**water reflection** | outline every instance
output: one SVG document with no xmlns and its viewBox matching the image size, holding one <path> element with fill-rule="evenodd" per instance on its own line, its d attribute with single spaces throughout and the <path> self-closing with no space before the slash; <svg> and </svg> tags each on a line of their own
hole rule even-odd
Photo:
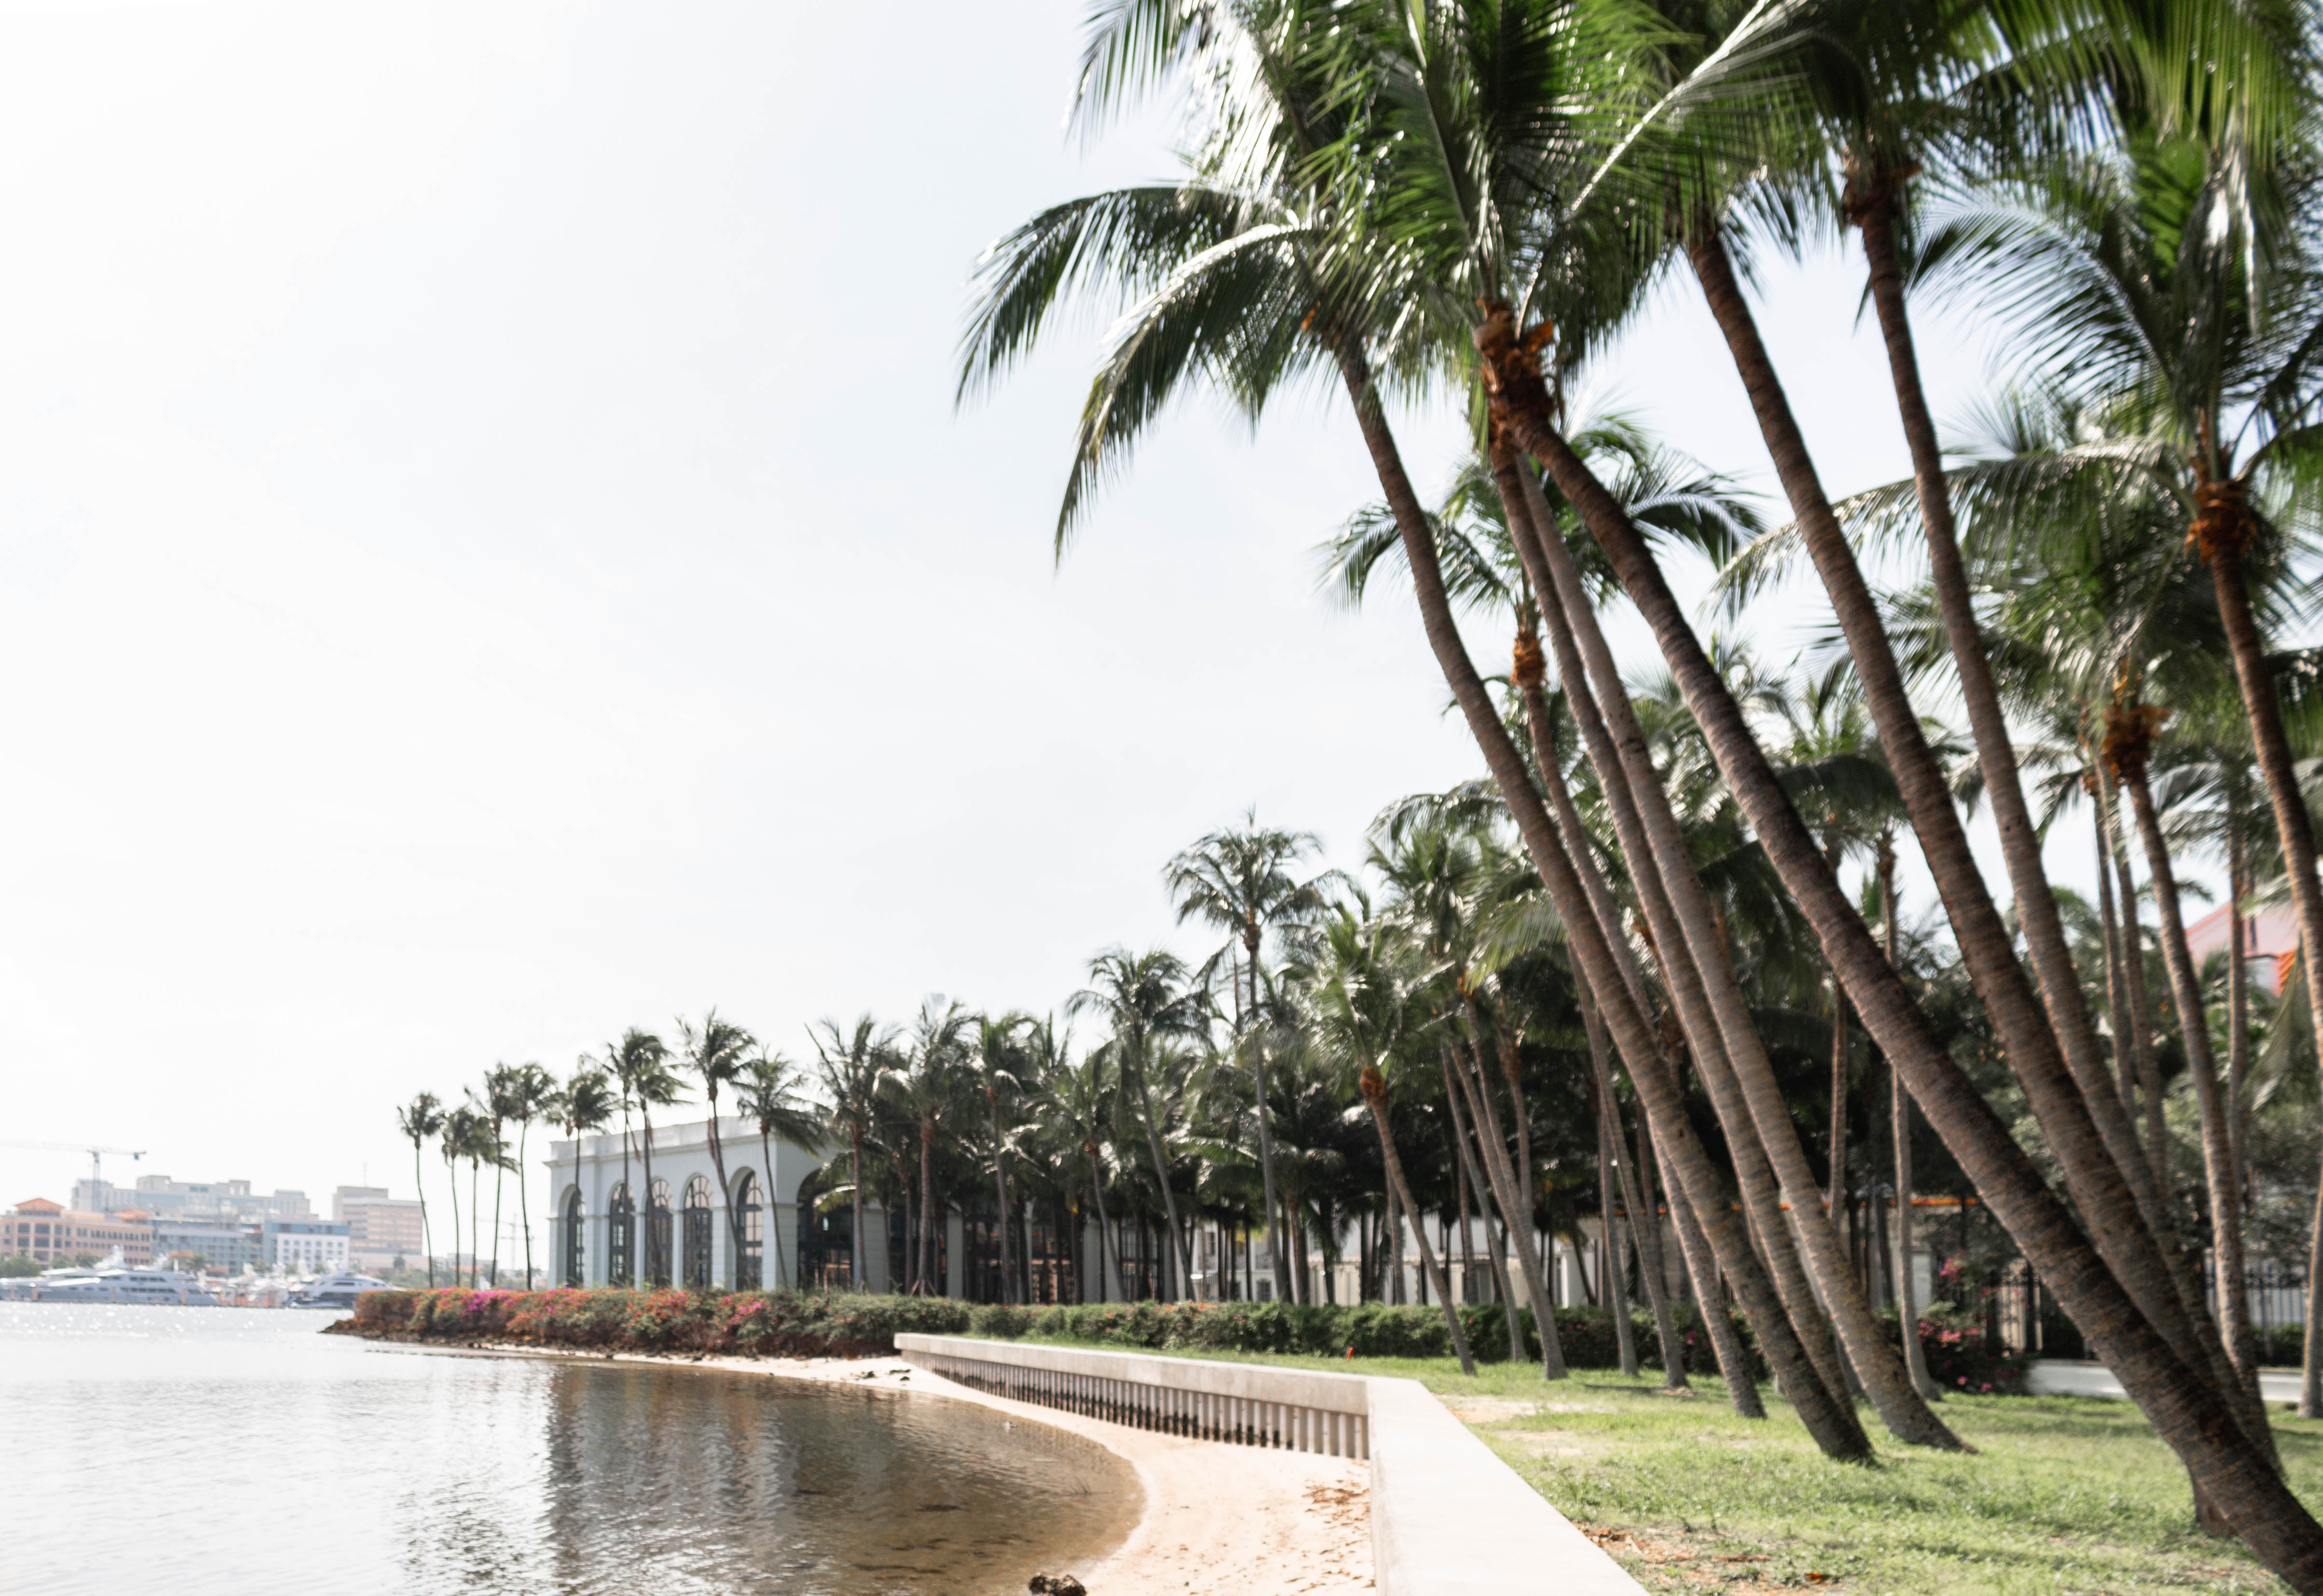
<svg viewBox="0 0 2323 1596">
<path fill-rule="evenodd" d="M 62 1596 L 163 1587 L 188 1592 L 574 1592 L 962 1593 L 1022 1590 L 1030 1572 L 1086 1558 L 1119 1543 L 1140 1507 L 1134 1474 L 1110 1454 L 1064 1434 L 960 1404 L 687 1369 L 431 1355 L 316 1335 L 326 1317 L 282 1312 L 0 1303 L 0 1477 L 15 1526 L 0 1555 L 0 1589 Z"/>
</svg>

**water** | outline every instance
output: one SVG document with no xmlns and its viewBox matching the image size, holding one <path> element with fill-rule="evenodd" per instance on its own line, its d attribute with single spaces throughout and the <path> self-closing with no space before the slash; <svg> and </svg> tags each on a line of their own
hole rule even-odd
<svg viewBox="0 0 2323 1596">
<path fill-rule="evenodd" d="M 0 1591 L 26 1596 L 107 1596 L 148 1590 L 257 1596 L 277 1592 L 532 1593 L 969 1596 L 1024 1590 L 1027 1578 L 1118 1546 L 1143 1505 L 1133 1471 L 1093 1443 L 965 1403 L 689 1368 L 443 1355 L 317 1334 L 334 1316 L 314 1312 L 0 1303 Z"/>
</svg>

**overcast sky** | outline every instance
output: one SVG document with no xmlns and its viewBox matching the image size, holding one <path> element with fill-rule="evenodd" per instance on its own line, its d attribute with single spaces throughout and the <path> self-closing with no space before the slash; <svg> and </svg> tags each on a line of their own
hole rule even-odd
<svg viewBox="0 0 2323 1596">
<path fill-rule="evenodd" d="M 1158 874 L 1168 854 L 1255 803 L 1266 821 L 1317 829 L 1344 865 L 1383 803 L 1477 769 L 1406 600 L 1354 617 L 1316 597 L 1314 546 L 1376 489 L 1342 403 L 1295 399 L 1260 431 L 1197 407 L 1162 425 L 1060 568 L 1049 533 L 1096 327 L 1083 328 L 980 407 L 954 413 L 951 363 L 967 275 L 983 245 L 1046 202 L 1169 170 L 1159 121 L 1082 150 L 1062 132 L 1084 0 L 885 8 L 786 3 L 345 5 L 0 5 L 0 1137 L 145 1149 L 106 1170 L 304 1188 L 412 1181 L 392 1110 L 422 1087 L 453 1097 L 496 1059 L 568 1066 L 608 1036 L 716 1004 L 794 1052 L 819 1015 L 905 1014 L 935 989 L 990 1006 L 1054 1007 L 1099 947 L 1177 939 Z M 1768 336 L 1835 492 L 1908 471 L 1855 260 L 1841 252 L 1768 275 Z M 1761 488 L 1772 485 L 1742 395 L 1695 296 L 1673 288 L 1598 379 L 1680 446 Z M 1970 332 L 1930 316 L 1924 342 L 1940 415 L 1988 382 Z M 0 1145 L 0 1203 L 68 1191 L 85 1158 Z M 1432 491 L 1461 442 L 1455 417 L 1405 417 L 1406 449 Z M 1786 597 L 1748 619 L 1763 648 L 1787 658 L 1810 608 Z M 1650 647 L 1633 621 L 1617 633 L 1640 667 Z"/>
</svg>

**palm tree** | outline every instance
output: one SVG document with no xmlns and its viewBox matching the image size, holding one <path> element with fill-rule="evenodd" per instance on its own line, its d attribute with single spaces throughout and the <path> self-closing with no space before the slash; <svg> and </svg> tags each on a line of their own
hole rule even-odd
<svg viewBox="0 0 2323 1596">
<path fill-rule="evenodd" d="M 645 1196 L 641 1202 L 632 1193 L 632 1213 L 644 1215 L 644 1275 L 650 1285 L 666 1285 L 670 1265 L 664 1236 L 667 1211 L 656 1208 L 653 1198 L 651 1109 L 657 1106 L 669 1106 L 682 1100 L 683 1086 L 670 1065 L 670 1050 L 658 1036 L 633 1026 L 604 1049 L 603 1066 L 619 1085 L 624 1113 L 624 1186 L 628 1179 L 626 1114 L 632 1105 L 639 1112 L 643 1130 L 642 1154 Z"/>
<path fill-rule="evenodd" d="M 719 1017 L 714 1007 L 708 1011 L 699 1029 L 681 1018 L 677 1021 L 684 1060 L 702 1081 L 709 1113 L 708 1130 L 709 1146 L 721 1195 L 720 1200 L 728 1214 L 731 1255 L 739 1265 L 742 1249 L 741 1218 L 727 1179 L 719 1129 L 719 1087 L 740 1081 L 748 1058 L 758 1043 L 745 1028 Z"/>
<path fill-rule="evenodd" d="M 1406 134 L 1418 155 L 1437 107 L 1428 69 L 1391 62 L 1377 141 L 1344 169 L 1324 157 L 1348 142 L 1364 97 L 1345 92 L 1346 34 L 1286 6 L 1217 7 L 1195 23 L 1163 8 L 1128 5 L 1106 19 L 1085 87 L 1095 105 L 1199 42 L 1245 53 L 1262 69 L 1218 78 L 1272 97 L 1226 108 L 1217 154 L 1186 184 L 1102 195 L 1046 212 L 989 252 L 964 363 L 963 390 L 989 380 L 1029 348 L 1060 298 L 1093 287 L 1117 287 L 1134 303 L 1092 389 L 1060 519 L 1060 548 L 1101 465 L 1111 464 L 1181 385 L 1210 378 L 1255 414 L 1283 381 L 1318 365 L 1344 383 L 1398 528 L 1430 647 L 1571 935 L 1583 969 L 1633 1071 L 1643 1069 L 1649 1113 L 1724 1272 L 1740 1292 L 1767 1353 L 1819 1445 L 1835 1457 L 1868 1454 L 1860 1426 L 1814 1367 L 1721 1193 L 1716 1174 L 1680 1115 L 1675 1077 L 1629 992 L 1556 830 L 1458 633 L 1431 531 L 1387 420 L 1373 360 L 1374 345 L 1431 373 L 1446 349 L 1427 313 L 1446 304 L 1433 271 L 1446 252 L 1420 236 L 1385 241 L 1371 231 L 1373 196 L 1336 185 L 1335 173 L 1388 171 Z M 1426 40 L 1428 61 L 1474 66 L 1474 80 L 1547 89 L 1537 114 L 1482 121 L 1549 135 L 1571 126 L 1570 112 L 1616 116 L 1635 96 L 1626 36 L 1611 37 L 1593 13 L 1574 27 L 1510 11 L 1510 60 L 1493 38 Z M 1515 215 L 1532 209 L 1553 160 L 1501 186 Z M 1471 151 L 1437 151 L 1418 192 L 1446 172 L 1474 172 Z M 1635 278 L 1600 285 L 1609 317 L 1642 291 Z M 1411 13 L 1414 25 L 1460 27 L 1465 14 Z M 1475 297 L 1464 285 L 1449 295 L 1455 306 Z"/>
<path fill-rule="evenodd" d="M 435 1261 L 429 1238 L 420 1156 L 424 1142 L 442 1131 L 445 1119 L 439 1099 L 432 1093 L 421 1092 L 397 1114 L 399 1131 L 413 1145 L 415 1160 L 415 1188 L 418 1192 L 423 1231 L 423 1247 L 427 1253 L 429 1289 L 435 1287 Z"/>
<path fill-rule="evenodd" d="M 456 1169 L 458 1160 L 466 1156 L 477 1134 L 479 1117 L 473 1109 L 462 1105 L 447 1111 L 440 1124 L 440 1147 L 449 1179 L 453 1208 L 454 1249 L 453 1274 L 454 1285 L 458 1284 L 457 1242 L 460 1232 Z M 470 1252 L 470 1285 L 475 1285 L 475 1256 L 473 1238 Z"/>
<path fill-rule="evenodd" d="M 524 1235 L 526 1290 L 532 1289 L 534 1276 L 528 1194 L 528 1173 L 525 1155 L 530 1124 L 537 1118 L 547 1117 L 558 1092 L 555 1078 L 535 1061 L 518 1066 L 509 1098 L 511 1119 L 519 1126 L 516 1169 L 519 1177 L 519 1218 Z"/>
<path fill-rule="evenodd" d="M 745 1061 L 737 1104 L 738 1113 L 754 1124 L 761 1138 L 766 1232 L 775 1256 L 778 1286 L 787 1289 L 789 1283 L 783 1254 L 777 1213 L 772 1141 L 776 1137 L 809 1151 L 816 1145 L 824 1118 L 803 1094 L 804 1078 L 802 1069 L 782 1054 L 760 1050 Z"/>
<path fill-rule="evenodd" d="M 544 1116 L 577 1142 L 582 1135 L 602 1128 L 611 1118 L 616 1107 L 616 1093 L 609 1075 L 583 1060 L 562 1087 L 550 1094 L 542 1105 Z M 578 1174 L 580 1153 L 576 1144 L 576 1179 Z M 579 1284 L 576 1279 L 566 1283 Z"/>
<path fill-rule="evenodd" d="M 1300 882 L 1293 867 L 1321 846 L 1314 833 L 1259 827 L 1253 805 L 1239 829 L 1213 831 L 1171 859 L 1163 875 L 1181 923 L 1195 917 L 1228 934 L 1235 1049 L 1244 1047 L 1246 1022 L 1260 1010 L 1258 987 L 1263 939 L 1271 929 L 1308 924 L 1323 913 L 1342 876 L 1329 870 Z M 1288 1298 L 1291 1283 L 1274 1215 L 1278 1213 L 1262 1032 L 1249 1041 L 1255 1091 L 1256 1120 L 1271 1258 L 1278 1295 Z M 1247 969 L 1250 998 L 1245 1007 L 1241 972 Z"/>
<path fill-rule="evenodd" d="M 1473 1358 L 1444 1271 L 1432 1251 L 1391 1131 L 1390 1116 L 1391 1087 L 1382 1064 L 1398 1058 L 1417 1032 L 1430 1025 L 1407 977 L 1400 979 L 1395 955 L 1377 922 L 1368 928 L 1344 908 L 1324 928 L 1324 940 L 1308 985 L 1318 1039 L 1353 1072 L 1374 1128 L 1397 1203 L 1409 1215 L 1429 1286 L 1442 1308 L 1450 1340 L 1464 1373 L 1474 1374 Z M 1538 1322 L 1544 1344 L 1555 1344 L 1553 1319 Z"/>
<path fill-rule="evenodd" d="M 1018 1035 L 1033 1023 L 1029 1014 L 1012 1014 L 998 1017 L 977 1016 L 973 1050 L 987 1111 L 997 1205 L 999 1254 L 1004 1301 L 1013 1306 L 1017 1300 L 1016 1276 L 1011 1261 L 1011 1233 L 1015 1224 L 1008 1193 L 1000 1111 L 1002 1093 L 1016 1096 L 1024 1090 L 1024 1061 Z"/>
<path fill-rule="evenodd" d="M 1181 1286 L 1190 1286 L 1192 1264 L 1190 1238 L 1181 1228 L 1154 1104 L 1152 1073 L 1163 1043 L 1200 1034 L 1206 1017 L 1201 993 L 1187 986 L 1188 968 L 1176 956 L 1159 949 L 1137 955 L 1116 947 L 1098 955 L 1088 965 L 1092 985 L 1075 993 L 1066 1003 L 1069 1015 L 1095 1011 L 1106 1021 L 1124 1087 L 1134 1088 L 1156 1182 L 1159 1188 Z"/>
<path fill-rule="evenodd" d="M 894 1058 L 895 1033 L 867 1014 L 858 1018 L 850 1032 L 842 1032 L 836 1020 L 821 1021 L 821 1035 L 813 1035 L 834 1129 L 845 1136 L 849 1146 L 852 1205 L 850 1286 L 857 1290 L 867 1290 L 863 1148 L 877 1126 L 880 1085 Z"/>
<path fill-rule="evenodd" d="M 520 1066 L 497 1065 L 486 1073 L 482 1094 L 471 1092 L 471 1103 L 491 1126 L 491 1160 L 495 1168 L 495 1190 L 492 1252 L 488 1272 L 493 1287 L 497 1289 L 497 1250 L 500 1236 L 502 1174 L 507 1166 L 504 1147 L 504 1127 L 524 1106 L 525 1078 Z"/>
<path fill-rule="evenodd" d="M 1087 1161 L 1093 1207 L 1098 1225 L 1098 1299 L 1103 1302 L 1125 1296 L 1121 1280 L 1108 1252 L 1113 1225 L 1105 1203 L 1106 1152 L 1117 1109 L 1106 1074 L 1111 1053 L 1103 1048 L 1085 1052 L 1077 1065 L 1070 1060 L 1069 1039 L 1058 1036 L 1052 1025 L 1044 1022 L 1034 1030 L 1034 1046 L 1045 1058 L 1041 1100 L 1045 1111 L 1054 1115 L 1058 1128 Z"/>
<path fill-rule="evenodd" d="M 940 1294 L 942 1286 L 936 1279 L 936 1226 L 940 1218 L 934 1198 L 933 1159 L 939 1134 L 948 1130 L 959 1112 L 969 1050 L 966 1035 L 974 1018 L 960 1004 L 935 994 L 924 1001 L 900 1057 L 883 1072 L 883 1082 L 913 1122 L 917 1136 L 920 1232 L 910 1289 L 914 1294 Z"/>
</svg>

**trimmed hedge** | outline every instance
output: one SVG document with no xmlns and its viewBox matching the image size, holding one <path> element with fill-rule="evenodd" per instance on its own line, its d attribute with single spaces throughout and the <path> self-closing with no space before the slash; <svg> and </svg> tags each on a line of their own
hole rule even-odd
<svg viewBox="0 0 2323 1596">
<path fill-rule="evenodd" d="M 1449 1357 L 1449 1337 L 1440 1308 L 1376 1304 L 1299 1306 L 1278 1302 L 1164 1303 L 1143 1302 L 1037 1308 L 978 1307 L 970 1316 L 970 1334 L 1009 1340 L 1025 1336 L 1108 1343 L 1152 1350 L 1194 1350 L 1355 1357 Z M 1610 1311 L 1593 1308 L 1558 1309 L 1556 1319 L 1560 1345 L 1569 1366 L 1592 1369 L 1618 1367 L 1618 1344 Z M 1507 1361 L 1510 1343 L 1502 1311 L 1496 1304 L 1464 1306 L 1459 1311 L 1472 1353 L 1481 1363 Z M 1692 1304 L 1674 1308 L 1691 1372 L 1715 1373 L 1714 1350 Z M 1639 1310 L 1631 1315 L 1639 1354 L 1646 1367 L 1660 1368 L 1660 1348 L 1649 1314 Z M 1532 1315 L 1527 1309 L 1518 1315 L 1529 1358 L 1538 1358 L 1539 1344 Z M 1738 1316 L 1736 1323 L 1755 1359 L 1747 1327 Z"/>
<path fill-rule="evenodd" d="M 556 1289 L 536 1291 L 447 1289 L 370 1291 L 360 1298 L 345 1333 L 373 1337 L 459 1342 L 493 1341 L 595 1349 L 782 1356 L 870 1356 L 894 1353 L 896 1333 L 963 1334 L 971 1317 L 968 1306 L 946 1299 L 866 1294 L 687 1292 L 683 1290 Z"/>
</svg>

